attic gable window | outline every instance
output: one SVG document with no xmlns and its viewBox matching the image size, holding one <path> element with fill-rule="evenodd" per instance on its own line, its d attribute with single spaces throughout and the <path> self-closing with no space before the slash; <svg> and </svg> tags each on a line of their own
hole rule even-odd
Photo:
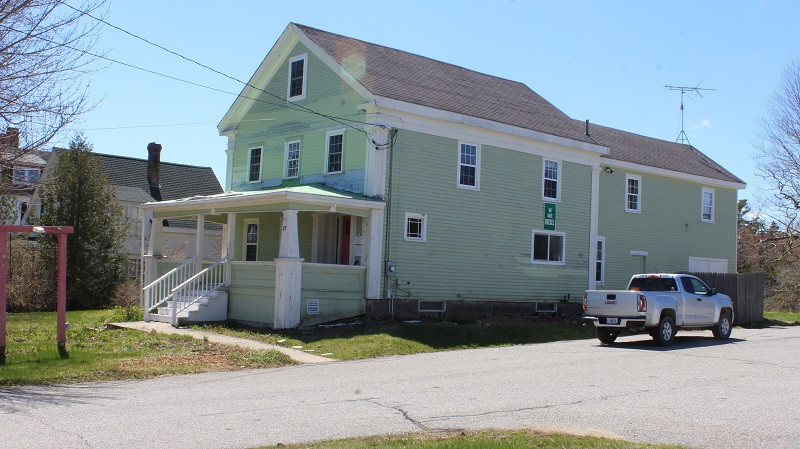
<svg viewBox="0 0 800 449">
<path fill-rule="evenodd" d="M 289 100 L 301 100 L 305 98 L 306 94 L 306 85 L 307 61 L 308 57 L 307 54 L 302 54 L 289 59 L 288 88 L 288 92 L 287 96 Z"/>
<path fill-rule="evenodd" d="M 261 180 L 261 168 L 262 152 L 262 148 L 258 147 L 254 148 L 250 148 L 249 152 L 248 165 L 248 182 L 257 182 Z"/>
</svg>

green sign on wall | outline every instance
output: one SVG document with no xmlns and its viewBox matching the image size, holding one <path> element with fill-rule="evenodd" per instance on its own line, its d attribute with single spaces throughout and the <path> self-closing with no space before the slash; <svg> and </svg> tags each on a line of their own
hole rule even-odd
<svg viewBox="0 0 800 449">
<path fill-rule="evenodd" d="M 556 230 L 556 204 L 552 203 L 544 203 L 544 230 Z"/>
</svg>

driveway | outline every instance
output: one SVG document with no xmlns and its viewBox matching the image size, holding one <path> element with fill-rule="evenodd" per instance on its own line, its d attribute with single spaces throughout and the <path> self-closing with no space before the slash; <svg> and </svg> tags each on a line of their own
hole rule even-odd
<svg viewBox="0 0 800 449">
<path fill-rule="evenodd" d="M 731 340 L 721 343 L 710 338 L 710 332 L 680 332 L 674 348 L 655 348 L 648 337 L 621 337 L 615 346 L 600 346 L 596 340 L 590 340 L 450 352 L 259 370 L 170 377 L 148 380 L 0 390 L 0 447 L 83 448 L 92 447 L 233 448 L 390 433 L 493 428 L 530 428 L 596 431 L 636 441 L 680 444 L 700 448 L 800 448 L 800 325 L 791 328 L 735 329 Z"/>
</svg>

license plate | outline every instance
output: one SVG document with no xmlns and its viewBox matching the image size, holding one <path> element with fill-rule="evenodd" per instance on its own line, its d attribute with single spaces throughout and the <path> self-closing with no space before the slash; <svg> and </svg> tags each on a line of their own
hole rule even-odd
<svg viewBox="0 0 800 449">
<path fill-rule="evenodd" d="M 619 319 L 617 318 L 606 318 L 606 324 L 613 325 L 615 325 L 619 324 Z"/>
</svg>

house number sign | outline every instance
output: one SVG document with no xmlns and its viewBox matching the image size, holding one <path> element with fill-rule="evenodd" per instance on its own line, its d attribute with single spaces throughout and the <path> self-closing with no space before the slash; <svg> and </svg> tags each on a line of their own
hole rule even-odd
<svg viewBox="0 0 800 449">
<path fill-rule="evenodd" d="M 544 203 L 544 230 L 556 230 L 556 204 L 552 203 Z"/>
</svg>

